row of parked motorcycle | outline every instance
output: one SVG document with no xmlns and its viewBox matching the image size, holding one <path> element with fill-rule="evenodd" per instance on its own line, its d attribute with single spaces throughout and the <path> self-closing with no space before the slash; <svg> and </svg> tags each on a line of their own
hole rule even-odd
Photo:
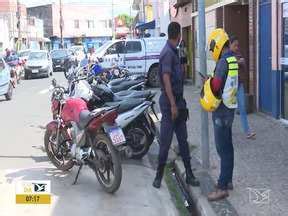
<svg viewBox="0 0 288 216">
<path fill-rule="evenodd" d="M 51 109 L 53 118 L 51 122 L 47 124 L 44 141 L 46 151 L 49 158 L 54 165 L 59 169 L 65 171 L 70 169 L 77 164 L 79 167 L 74 183 L 76 183 L 81 169 L 84 165 L 88 165 L 94 172 L 101 186 L 109 193 L 113 193 L 119 189 L 122 178 L 122 173 L 121 158 L 127 158 L 140 159 L 145 156 L 158 133 L 154 122 L 157 117 L 154 108 L 154 98 L 156 93 L 152 91 L 144 89 L 146 81 L 144 76 L 131 76 L 123 69 L 117 72 L 104 70 L 96 64 L 89 66 L 81 64 L 76 68 L 72 68 L 65 75 L 67 79 L 67 86 L 62 86 L 53 78 L 51 89 L 52 93 L 51 102 Z"/>
</svg>

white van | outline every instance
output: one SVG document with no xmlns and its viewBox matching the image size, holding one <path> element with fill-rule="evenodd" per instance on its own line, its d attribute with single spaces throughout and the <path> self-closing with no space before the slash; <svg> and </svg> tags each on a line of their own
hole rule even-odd
<svg viewBox="0 0 288 216">
<path fill-rule="evenodd" d="M 159 86 L 158 77 L 158 71 L 159 57 L 161 51 L 165 45 L 167 39 L 163 37 L 154 37 L 150 38 L 136 39 L 116 40 L 106 42 L 102 47 L 95 51 L 97 56 L 101 63 L 101 66 L 105 68 L 110 68 L 114 65 L 123 66 L 127 69 L 134 74 L 144 74 L 147 76 L 149 84 L 154 87 Z"/>
</svg>

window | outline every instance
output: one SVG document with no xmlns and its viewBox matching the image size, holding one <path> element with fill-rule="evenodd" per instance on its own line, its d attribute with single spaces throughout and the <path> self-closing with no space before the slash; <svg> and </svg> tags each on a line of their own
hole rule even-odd
<svg viewBox="0 0 288 216">
<path fill-rule="evenodd" d="M 79 20 L 74 20 L 74 28 L 80 29 L 79 28 Z"/>
<path fill-rule="evenodd" d="M 55 50 L 51 52 L 52 59 L 53 58 L 63 58 L 67 56 L 68 54 L 66 50 Z"/>
<path fill-rule="evenodd" d="M 106 21 L 105 20 L 101 20 L 100 22 L 99 20 L 99 26 L 101 26 L 101 28 L 107 28 L 106 23 Z"/>
<path fill-rule="evenodd" d="M 125 48 L 124 43 L 123 41 L 118 41 L 120 42 L 117 42 L 109 47 L 107 50 L 105 55 L 118 54 L 123 54 L 125 52 Z"/>
<path fill-rule="evenodd" d="M 102 28 L 111 28 L 112 24 L 111 20 L 101 20 L 100 19 L 99 24 Z"/>
<path fill-rule="evenodd" d="M 141 42 L 139 41 L 128 41 L 126 44 L 126 53 L 135 53 L 140 52 L 142 51 Z"/>
<path fill-rule="evenodd" d="M 92 20 L 87 20 L 88 28 L 94 28 L 94 21 Z"/>
</svg>

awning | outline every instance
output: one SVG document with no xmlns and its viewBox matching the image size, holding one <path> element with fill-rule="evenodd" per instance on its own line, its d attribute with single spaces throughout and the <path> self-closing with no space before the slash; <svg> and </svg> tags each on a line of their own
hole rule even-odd
<svg viewBox="0 0 288 216">
<path fill-rule="evenodd" d="M 140 30 L 151 29 L 155 29 L 155 20 L 153 20 L 153 21 L 142 24 L 136 26 L 135 28 Z"/>
</svg>

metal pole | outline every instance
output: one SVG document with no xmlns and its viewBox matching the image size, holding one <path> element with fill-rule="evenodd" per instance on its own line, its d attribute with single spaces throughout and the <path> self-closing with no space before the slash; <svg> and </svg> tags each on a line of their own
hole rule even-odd
<svg viewBox="0 0 288 216">
<path fill-rule="evenodd" d="M 145 12 L 145 0 L 142 0 L 142 5 L 143 3 L 142 7 L 143 5 L 143 22 L 145 23 L 146 22 L 145 15 L 146 17 Z"/>
<path fill-rule="evenodd" d="M 18 33 L 18 37 L 16 50 L 22 49 L 21 48 L 22 41 L 21 32 L 21 11 L 20 4 L 19 0 L 17 0 L 17 21 Z"/>
<path fill-rule="evenodd" d="M 200 71 L 203 75 L 207 75 L 207 63 L 205 47 L 206 41 L 206 32 L 205 11 L 205 1 L 203 0 L 198 0 L 198 30 L 199 28 L 198 35 L 199 50 L 200 66 Z M 202 165 L 204 169 L 208 169 L 210 167 L 209 152 L 209 136 L 208 117 L 208 113 L 206 112 L 202 109 L 201 112 L 201 149 L 202 161 Z"/>
<path fill-rule="evenodd" d="M 62 0 L 58 0 L 60 1 L 60 12 L 59 10 L 60 16 L 60 42 L 61 48 L 64 48 L 63 39 L 63 23 L 62 8 Z"/>
<path fill-rule="evenodd" d="M 114 0 L 112 0 L 112 37 L 114 40 L 116 35 L 115 28 L 116 28 L 114 14 Z"/>
<path fill-rule="evenodd" d="M 132 9 L 131 0 L 129 0 L 129 4 L 130 16 L 129 21 L 132 16 Z M 132 38 L 132 24 L 131 22 L 129 27 L 130 33 L 130 38 Z"/>
</svg>

